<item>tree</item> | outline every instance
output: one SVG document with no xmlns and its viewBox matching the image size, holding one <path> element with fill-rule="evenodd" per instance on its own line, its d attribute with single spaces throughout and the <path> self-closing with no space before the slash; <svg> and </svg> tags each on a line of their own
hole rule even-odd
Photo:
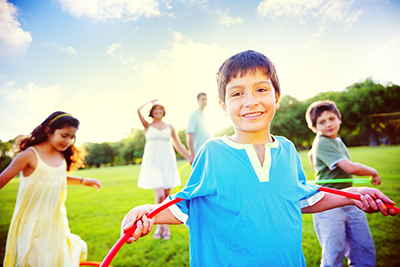
<svg viewBox="0 0 400 267">
<path fill-rule="evenodd" d="M 114 150 L 110 145 L 110 144 L 105 142 L 103 143 L 89 143 L 86 147 L 87 153 L 88 151 L 88 156 L 86 157 L 86 161 L 88 165 L 93 166 L 91 165 L 96 165 L 96 167 L 100 167 L 101 164 L 111 163 L 112 165 L 113 163 L 114 158 L 117 154 Z"/>
<path fill-rule="evenodd" d="M 140 158 L 142 158 L 144 151 L 145 142 L 145 138 L 144 131 L 140 129 L 136 128 L 132 128 L 130 132 L 127 137 L 122 140 L 122 148 L 120 152 L 125 162 L 135 164 L 135 159 Z"/>
<path fill-rule="evenodd" d="M 12 150 L 11 150 L 13 142 L 15 141 L 11 140 L 7 142 L 1 142 L 1 139 L 0 141 L 0 173 L 11 163 L 12 159 L 10 155 L 10 151 L 12 155 Z"/>
</svg>

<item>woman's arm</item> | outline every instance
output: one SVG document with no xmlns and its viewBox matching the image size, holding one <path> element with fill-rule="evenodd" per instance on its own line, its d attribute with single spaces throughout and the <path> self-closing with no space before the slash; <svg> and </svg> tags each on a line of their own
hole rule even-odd
<svg viewBox="0 0 400 267">
<path fill-rule="evenodd" d="M 88 186 L 92 187 L 98 191 L 100 190 L 102 186 L 100 181 L 94 178 L 85 178 L 73 176 L 67 176 L 67 184 L 70 185 L 81 185 Z"/>
<path fill-rule="evenodd" d="M 156 100 L 151 100 L 153 101 L 149 101 L 140 106 L 137 110 L 138 115 L 141 122 L 144 128 L 147 129 L 149 126 L 150 125 L 149 122 L 147 122 L 141 113 L 141 111 L 145 105 L 146 106 L 149 103 L 154 101 Z"/>
<path fill-rule="evenodd" d="M 178 153 L 184 157 L 184 158 L 190 162 L 190 157 L 185 147 L 182 143 L 173 126 L 171 125 L 170 125 L 172 132 L 172 139 L 174 148 L 178 151 Z"/>
</svg>

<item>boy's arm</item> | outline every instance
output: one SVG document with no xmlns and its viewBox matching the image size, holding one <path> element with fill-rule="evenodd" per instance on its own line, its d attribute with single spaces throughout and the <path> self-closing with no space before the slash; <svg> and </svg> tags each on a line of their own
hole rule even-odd
<svg viewBox="0 0 400 267">
<path fill-rule="evenodd" d="M 129 244 L 150 233 L 154 224 L 181 224 L 183 223 L 176 218 L 168 208 L 151 219 L 148 219 L 146 215 L 153 210 L 160 206 L 160 204 L 151 205 L 149 204 L 147 205 L 139 206 L 134 208 L 127 213 L 123 220 L 121 224 L 121 236 L 123 236 L 125 232 L 132 228 L 135 223 L 136 223 L 137 228 L 134 233 L 125 243 Z"/>
<path fill-rule="evenodd" d="M 361 201 L 334 194 L 325 193 L 323 198 L 318 202 L 312 206 L 302 208 L 302 213 L 315 213 L 320 212 L 334 208 L 339 207 L 350 205 L 354 205 L 365 212 L 369 213 L 380 212 L 385 216 L 389 215 L 389 214 L 393 216 L 397 214 L 395 210 L 391 209 L 389 210 L 384 204 L 394 205 L 394 202 L 392 201 L 378 189 L 371 188 L 365 187 L 358 187 L 356 188 L 352 187 L 341 190 L 351 193 L 360 194 L 361 196 Z"/>
<path fill-rule="evenodd" d="M 309 161 L 313 169 L 316 170 L 315 165 L 313 161 L 313 149 L 310 149 L 308 153 L 307 154 Z"/>
<path fill-rule="evenodd" d="M 353 162 L 348 159 L 343 159 L 337 163 L 338 168 L 339 167 L 346 172 L 352 174 L 360 176 L 367 176 L 365 175 L 371 176 L 372 180 L 371 184 L 377 185 L 381 184 L 381 179 L 378 172 L 374 168 L 361 164 L 362 163 Z"/>
</svg>

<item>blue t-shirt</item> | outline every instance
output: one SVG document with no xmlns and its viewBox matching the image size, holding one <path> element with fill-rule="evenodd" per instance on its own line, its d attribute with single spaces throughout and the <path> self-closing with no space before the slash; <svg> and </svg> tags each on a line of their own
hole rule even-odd
<svg viewBox="0 0 400 267">
<path fill-rule="evenodd" d="M 319 186 L 306 184 L 306 178 L 299 158 L 293 144 L 284 137 L 275 137 L 274 143 L 266 144 L 265 160 L 262 167 L 252 144 L 237 144 L 225 137 L 212 139 L 205 143 L 194 161 L 192 173 L 184 189 L 169 198 L 176 197 L 186 199 L 170 207 L 171 212 L 189 227 L 190 241 L 190 254 L 191 266 L 305 266 L 305 261 L 302 249 L 302 217 L 301 208 L 313 204 L 321 198 L 321 194 L 316 194 Z"/>
<path fill-rule="evenodd" d="M 200 149 L 200 148 L 207 140 L 211 138 L 211 135 L 207 127 L 203 111 L 199 110 L 195 110 L 190 116 L 186 131 L 186 133 L 193 134 L 193 146 L 195 155 L 198 155 L 197 154 Z"/>
</svg>

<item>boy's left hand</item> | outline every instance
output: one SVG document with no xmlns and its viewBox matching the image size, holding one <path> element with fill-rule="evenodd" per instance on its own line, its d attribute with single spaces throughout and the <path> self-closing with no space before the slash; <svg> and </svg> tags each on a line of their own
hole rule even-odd
<svg viewBox="0 0 400 267">
<path fill-rule="evenodd" d="M 349 192 L 361 195 L 361 201 L 353 199 L 353 203 L 359 208 L 365 212 L 370 213 L 381 212 L 385 216 L 391 215 L 392 217 L 398 213 L 393 209 L 389 209 L 383 204 L 385 203 L 391 205 L 395 205 L 395 203 L 391 200 L 379 190 L 377 189 L 365 187 L 358 187 L 356 188 L 350 188 L 343 190 Z"/>
</svg>

